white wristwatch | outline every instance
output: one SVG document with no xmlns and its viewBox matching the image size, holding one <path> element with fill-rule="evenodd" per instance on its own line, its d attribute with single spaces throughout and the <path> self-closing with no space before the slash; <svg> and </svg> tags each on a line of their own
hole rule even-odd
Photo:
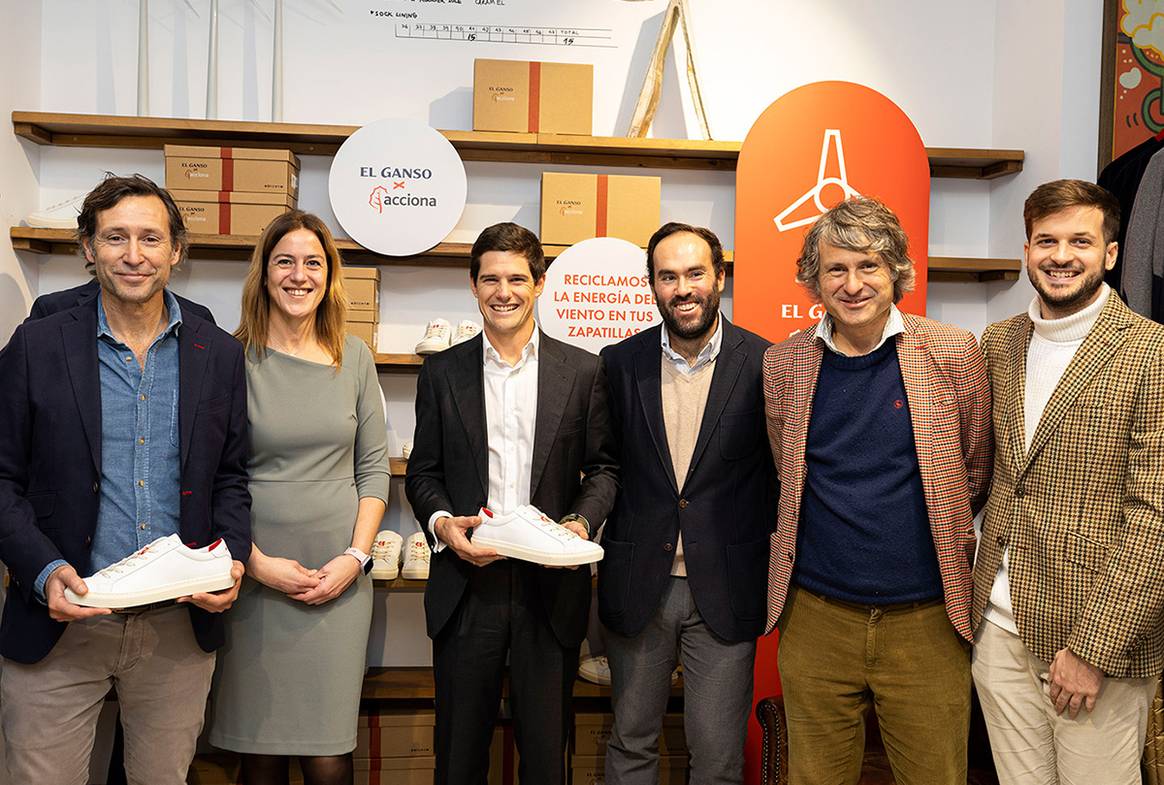
<svg viewBox="0 0 1164 785">
<path fill-rule="evenodd" d="M 368 574 L 372 567 L 372 561 L 371 556 L 354 547 L 349 547 L 344 552 L 345 555 L 351 556 L 358 561 L 364 574 Z"/>
</svg>

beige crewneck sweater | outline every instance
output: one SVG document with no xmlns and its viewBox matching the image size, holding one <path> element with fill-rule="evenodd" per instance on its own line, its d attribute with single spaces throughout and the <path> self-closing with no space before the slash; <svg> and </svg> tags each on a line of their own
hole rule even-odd
<svg viewBox="0 0 1164 785">
<path fill-rule="evenodd" d="M 1028 310 L 1034 329 L 1028 346 L 1024 390 L 1024 447 L 1028 451 L 1042 415 L 1056 388 L 1079 347 L 1095 325 L 1110 293 L 1110 289 L 1105 283 L 1097 300 L 1075 314 L 1057 319 L 1042 319 L 1038 297 L 1033 300 Z M 1014 618 L 1008 577 L 1009 547 L 1004 550 L 1001 566 L 992 586 L 989 604 L 984 615 L 985 619 L 1017 635 L 1018 631 Z"/>
<path fill-rule="evenodd" d="M 700 429 L 716 362 L 712 361 L 686 374 L 679 371 L 665 356 L 661 362 L 661 394 L 664 424 L 675 477 L 678 488 L 682 491 Z M 685 578 L 686 572 L 681 533 L 677 541 L 671 575 Z"/>
</svg>

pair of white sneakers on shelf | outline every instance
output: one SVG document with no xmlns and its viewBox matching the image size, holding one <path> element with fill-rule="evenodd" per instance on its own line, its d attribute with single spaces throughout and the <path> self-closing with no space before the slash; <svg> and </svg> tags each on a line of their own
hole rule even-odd
<svg viewBox="0 0 1164 785">
<path fill-rule="evenodd" d="M 373 565 L 370 575 L 373 579 L 392 580 L 400 576 L 407 580 L 428 580 L 431 552 L 423 533 L 417 532 L 408 537 L 407 543 L 396 531 L 385 530 L 377 534 L 371 550 Z"/>
<path fill-rule="evenodd" d="M 551 519 L 533 505 L 524 505 L 506 516 L 481 507 L 478 514 L 483 522 L 472 531 L 472 543 L 490 548 L 502 555 L 546 566 L 569 567 L 595 563 L 602 559 L 604 552 L 601 546 L 580 537 L 571 530 Z"/>
<path fill-rule="evenodd" d="M 415 348 L 415 353 L 419 355 L 427 355 L 436 353 L 455 345 L 465 342 L 473 338 L 481 332 L 481 326 L 469 320 L 462 320 L 454 332 L 449 322 L 442 318 L 436 318 L 428 323 L 424 336 Z"/>
<path fill-rule="evenodd" d="M 177 533 L 155 540 L 129 556 L 83 579 L 89 592 L 81 596 L 66 587 L 65 598 L 71 603 L 91 607 L 121 609 L 157 603 L 197 593 L 218 591 L 234 586 L 231 570 L 233 560 L 225 543 L 220 539 L 202 548 L 190 548 L 183 544 Z"/>
</svg>

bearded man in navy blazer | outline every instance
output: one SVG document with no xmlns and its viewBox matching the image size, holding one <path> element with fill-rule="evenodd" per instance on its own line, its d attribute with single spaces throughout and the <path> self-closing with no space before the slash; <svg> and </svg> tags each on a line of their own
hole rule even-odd
<svg viewBox="0 0 1164 785">
<path fill-rule="evenodd" d="M 762 359 L 769 342 L 730 323 L 718 310 L 725 276 L 722 246 L 711 230 L 670 222 L 653 234 L 647 249 L 648 277 L 664 323 L 602 350 L 609 385 L 612 427 L 618 441 L 621 489 L 601 536 L 606 555 L 598 567 L 598 596 L 612 678 L 613 730 L 607 749 L 605 774 L 608 785 L 644 785 L 658 782 L 658 738 L 677 661 L 684 666 L 684 724 L 691 755 L 692 783 L 742 783 L 746 722 L 751 709 L 755 640 L 764 630 L 770 534 L 775 527 L 777 491 L 775 468 L 765 441 Z"/>
<path fill-rule="evenodd" d="M 201 726 L 217 648 L 224 641 L 220 613 L 233 604 L 250 550 L 249 495 L 244 461 L 248 445 L 243 349 L 231 336 L 184 308 L 165 287 L 185 245 L 185 227 L 171 196 L 149 180 L 138 176 L 107 178 L 87 196 L 78 223 L 79 242 L 99 281 L 100 293 L 74 306 L 19 326 L 0 356 L 0 554 L 13 582 L 0 623 L 0 712 L 11 780 L 20 783 L 85 783 L 98 713 L 109 689 L 116 687 L 125 737 L 126 772 L 130 782 L 184 784 Z M 88 592 L 82 577 L 123 560 L 157 538 L 175 534 L 194 548 L 222 539 L 233 557 L 233 589 L 184 597 L 174 603 L 119 611 L 75 605 L 66 599 L 66 587 L 81 596 Z"/>
</svg>

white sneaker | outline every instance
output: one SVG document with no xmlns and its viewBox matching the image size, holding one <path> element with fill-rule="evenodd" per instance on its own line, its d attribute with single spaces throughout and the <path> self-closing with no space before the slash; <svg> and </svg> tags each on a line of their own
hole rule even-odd
<svg viewBox="0 0 1164 785">
<path fill-rule="evenodd" d="M 499 554 L 547 566 L 563 567 L 594 563 L 602 559 L 604 552 L 601 546 L 581 538 L 572 531 L 552 520 L 532 505 L 525 505 L 509 515 L 501 515 L 484 508 L 478 511 L 483 523 L 473 530 L 472 543 L 496 550 Z"/>
<path fill-rule="evenodd" d="M 371 549 L 373 564 L 370 574 L 373 579 L 386 580 L 393 580 L 398 576 L 403 540 L 400 534 L 390 530 L 384 530 L 377 534 Z"/>
<path fill-rule="evenodd" d="M 406 547 L 404 564 L 401 573 L 403 578 L 409 580 L 427 580 L 429 576 L 429 571 L 431 555 L 431 551 L 425 536 L 422 532 L 416 532 L 408 538 Z"/>
<path fill-rule="evenodd" d="M 77 219 L 80 213 L 86 194 L 82 194 L 59 202 L 32 213 L 24 219 L 30 227 L 67 229 L 77 230 Z"/>
<path fill-rule="evenodd" d="M 611 674 L 608 657 L 604 655 L 597 656 L 585 656 L 581 658 L 578 670 L 579 677 L 594 684 L 609 686 L 611 682 Z M 672 686 L 678 682 L 679 674 L 677 670 L 672 672 L 671 677 Z"/>
<path fill-rule="evenodd" d="M 588 656 L 581 659 L 578 670 L 578 675 L 585 680 L 598 685 L 611 685 L 611 675 L 608 658 L 604 655 L 599 656 Z"/>
<path fill-rule="evenodd" d="M 450 324 L 442 318 L 436 318 L 428 323 L 424 336 L 415 348 L 415 353 L 419 355 L 427 355 L 436 353 L 451 346 L 452 332 Z"/>
<path fill-rule="evenodd" d="M 472 339 L 482 332 L 481 326 L 469 320 L 462 320 L 458 326 L 452 340 L 452 345 L 456 345 Z"/>
<path fill-rule="evenodd" d="M 401 457 L 407 461 L 410 456 L 413 444 L 412 440 L 405 440 L 401 442 Z"/>
<path fill-rule="evenodd" d="M 235 583 L 231 576 L 232 558 L 225 543 L 220 539 L 203 548 L 191 549 L 183 544 L 177 533 L 156 540 L 129 556 L 84 579 L 89 591 L 81 597 L 66 587 L 65 596 L 68 601 L 82 606 L 120 609 L 161 602 L 201 592 L 212 592 L 232 587 Z"/>
</svg>

